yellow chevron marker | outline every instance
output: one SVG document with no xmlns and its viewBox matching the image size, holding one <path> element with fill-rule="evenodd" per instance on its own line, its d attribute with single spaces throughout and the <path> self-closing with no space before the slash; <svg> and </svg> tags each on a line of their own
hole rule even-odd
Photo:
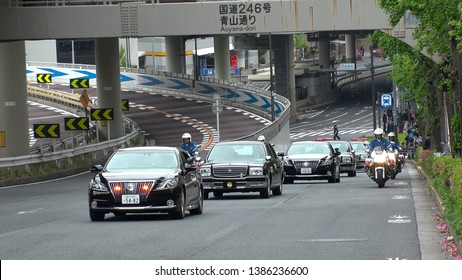
<svg viewBox="0 0 462 280">
<path fill-rule="evenodd" d="M 52 124 L 48 130 L 48 132 L 50 136 L 56 138 L 60 136 L 55 132 L 55 130 L 58 126 L 57 124 L 53 124 L 53 126 Z"/>
<path fill-rule="evenodd" d="M 83 118 L 78 122 L 78 126 L 82 129 L 86 130 L 89 129 L 86 123 L 88 122 L 88 118 Z"/>
<path fill-rule="evenodd" d="M 39 125 L 35 131 L 38 136 L 42 138 L 45 138 L 46 136 L 42 131 L 45 127 L 45 125 Z"/>
<path fill-rule="evenodd" d="M 112 113 L 112 109 L 108 109 L 103 113 L 103 117 L 104 116 L 106 120 L 112 120 L 112 118 L 110 114 Z"/>
<path fill-rule="evenodd" d="M 69 118 L 67 122 L 66 121 L 66 125 L 69 129 L 74 130 L 77 128 L 73 125 L 73 122 L 77 119 L 73 118 Z"/>
<path fill-rule="evenodd" d="M 98 109 L 94 109 L 96 110 L 93 110 L 92 116 L 94 120 L 100 120 L 101 118 L 99 116 L 99 112 L 102 110 Z"/>
</svg>

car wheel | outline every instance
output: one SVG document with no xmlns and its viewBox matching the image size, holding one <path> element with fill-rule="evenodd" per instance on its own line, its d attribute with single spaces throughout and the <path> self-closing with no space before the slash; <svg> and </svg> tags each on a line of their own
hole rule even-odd
<svg viewBox="0 0 462 280">
<path fill-rule="evenodd" d="M 213 193 L 215 198 L 216 197 L 222 197 L 223 196 L 223 192 L 219 191 L 215 191 Z"/>
<path fill-rule="evenodd" d="M 292 178 L 284 178 L 284 184 L 293 184 L 294 183 L 294 179 Z"/>
<path fill-rule="evenodd" d="M 203 194 L 203 190 L 201 189 L 200 188 L 199 195 L 198 207 L 189 211 L 192 215 L 199 215 L 203 213 L 203 198 L 204 198 L 202 194 Z"/>
<path fill-rule="evenodd" d="M 283 176 L 281 176 L 281 181 L 277 188 L 272 191 L 272 194 L 275 195 L 282 195 L 282 190 L 283 188 L 282 183 L 284 179 L 283 180 Z"/>
<path fill-rule="evenodd" d="M 271 189 L 270 191 L 271 185 L 271 180 L 268 178 L 266 181 L 266 186 L 267 186 L 265 190 L 261 191 L 260 192 L 260 197 L 263 198 L 269 198 L 270 196 Z"/>
<path fill-rule="evenodd" d="M 97 212 L 90 210 L 89 215 L 90 215 L 90 219 L 93 221 L 103 221 L 105 217 L 105 213 L 103 212 Z"/>
<path fill-rule="evenodd" d="M 176 209 L 172 212 L 170 213 L 173 219 L 183 219 L 185 216 L 185 195 L 183 189 L 177 201 L 177 205 Z"/>
</svg>

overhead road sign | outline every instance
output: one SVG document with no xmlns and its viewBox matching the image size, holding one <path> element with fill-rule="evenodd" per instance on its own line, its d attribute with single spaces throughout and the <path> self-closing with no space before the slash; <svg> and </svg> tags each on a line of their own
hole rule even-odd
<svg viewBox="0 0 462 280">
<path fill-rule="evenodd" d="M 33 127 L 34 134 L 34 138 L 60 138 L 60 125 L 58 124 L 34 124 Z"/>
<path fill-rule="evenodd" d="M 65 126 L 65 130 L 89 130 L 89 118 L 87 117 L 83 117 L 79 118 L 65 118 L 64 120 Z"/>
<path fill-rule="evenodd" d="M 83 88 L 89 88 L 89 79 L 70 79 L 70 88 L 74 89 Z"/>
<path fill-rule="evenodd" d="M 129 100 L 127 99 L 123 99 L 121 100 L 122 104 L 122 111 L 129 111 Z"/>
<path fill-rule="evenodd" d="M 48 74 L 37 74 L 37 83 L 52 83 L 52 74 L 46 73 Z"/>
<path fill-rule="evenodd" d="M 112 120 L 114 119 L 114 115 L 113 108 L 100 108 L 98 109 L 91 109 L 90 112 L 90 117 L 92 121 Z"/>
<path fill-rule="evenodd" d="M 355 67 L 355 63 L 341 63 L 339 68 L 337 69 L 340 71 L 352 71 L 356 70 Z"/>
</svg>

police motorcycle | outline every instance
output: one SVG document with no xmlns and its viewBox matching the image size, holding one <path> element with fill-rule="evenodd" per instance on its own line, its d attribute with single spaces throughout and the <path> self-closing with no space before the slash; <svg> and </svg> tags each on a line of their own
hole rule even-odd
<svg viewBox="0 0 462 280">
<path fill-rule="evenodd" d="M 400 149 L 396 147 L 394 141 L 390 141 L 391 144 L 393 148 L 392 147 L 392 152 L 389 153 L 390 161 L 393 163 L 394 171 L 391 177 L 391 179 L 395 179 L 397 174 L 401 172 L 403 167 L 405 163 L 405 159 L 404 155 L 400 153 Z"/>
<path fill-rule="evenodd" d="M 376 182 L 379 188 L 383 188 L 388 180 L 395 174 L 395 163 L 393 159 L 393 152 L 378 146 L 372 150 L 368 149 L 367 151 L 369 156 L 365 161 L 365 171 L 369 178 Z"/>
</svg>

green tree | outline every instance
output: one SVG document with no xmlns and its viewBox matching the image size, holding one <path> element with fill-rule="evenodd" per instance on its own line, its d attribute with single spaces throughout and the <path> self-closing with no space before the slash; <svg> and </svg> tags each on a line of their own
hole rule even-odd
<svg viewBox="0 0 462 280">
<path fill-rule="evenodd" d="M 308 43 L 305 34 L 295 34 L 293 37 L 294 45 L 295 49 L 299 51 L 298 52 L 300 56 L 296 58 L 298 59 L 296 60 L 303 58 L 304 56 L 304 49 L 308 47 Z"/>
<path fill-rule="evenodd" d="M 422 112 L 428 114 L 418 117 L 425 117 L 430 125 L 433 138 L 441 134 L 441 125 L 437 126 L 438 119 L 442 120 L 443 109 L 447 110 L 449 120 L 453 120 L 452 113 L 456 114 L 459 122 L 449 122 L 450 130 L 459 129 L 459 133 L 452 136 L 461 135 L 462 113 L 461 115 L 462 94 L 460 85 L 462 70 L 461 48 L 462 27 L 461 21 L 462 15 L 462 0 L 379 0 L 379 5 L 390 15 L 390 25 L 395 26 L 406 13 L 416 16 L 419 23 L 413 35 L 417 43 L 413 51 L 402 52 L 402 47 L 391 39 L 384 35 L 375 35 L 385 54 L 390 57 L 399 56 L 395 59 L 391 58 L 394 68 L 400 63 L 409 64 L 400 68 L 410 71 L 407 75 L 417 75 L 420 79 L 402 77 L 406 72 L 392 74 L 394 81 L 398 83 L 398 79 L 408 89 L 412 88 L 411 92 L 416 103 L 427 109 Z M 431 60 L 421 55 L 420 52 L 424 52 L 430 57 L 438 59 Z M 435 147 L 440 149 L 440 141 L 434 138 Z M 419 87 L 411 83 L 419 83 Z M 452 139 L 458 141 L 460 147 L 460 139 Z M 448 106 L 443 108 L 445 101 Z"/>
<path fill-rule="evenodd" d="M 126 67 L 127 63 L 126 58 L 126 52 L 124 47 L 122 46 L 124 45 L 120 45 L 119 51 L 119 55 L 120 67 Z"/>
</svg>

